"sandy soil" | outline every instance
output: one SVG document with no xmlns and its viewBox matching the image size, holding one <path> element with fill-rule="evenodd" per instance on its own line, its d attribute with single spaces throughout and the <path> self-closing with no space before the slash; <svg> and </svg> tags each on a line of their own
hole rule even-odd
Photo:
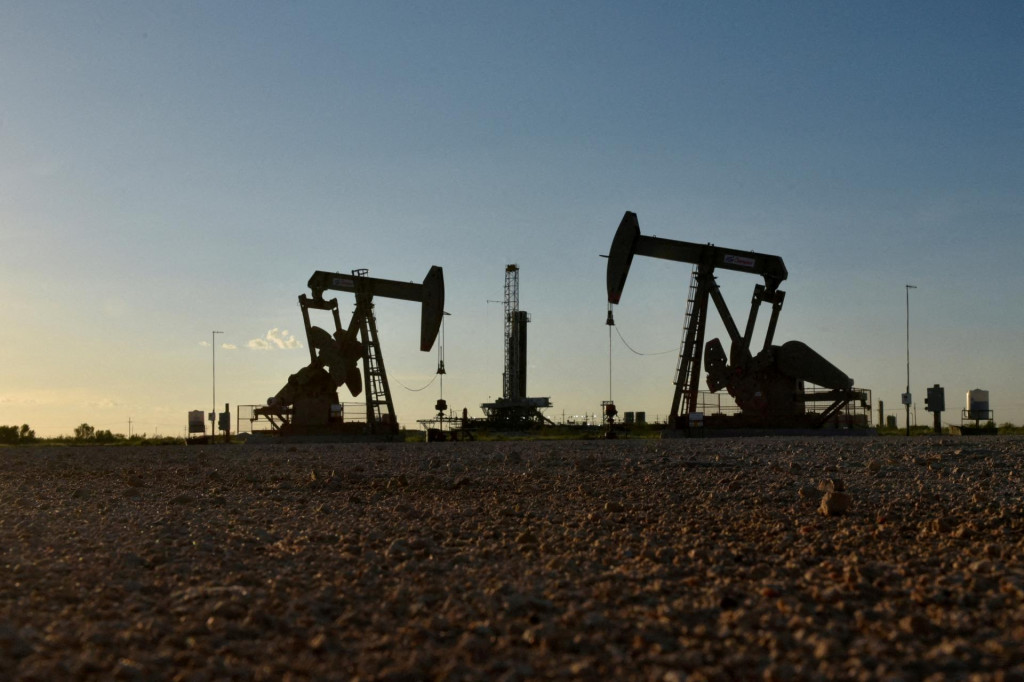
<svg viewBox="0 0 1024 682">
<path fill-rule="evenodd" d="M 1024 489 L 1021 482 L 1024 439 L 939 437 L 582 442 L 0 449 L 0 678 L 18 680 L 88 679 L 295 680 L 623 679 L 674 681 L 710 679 L 1024 679 Z"/>
</svg>

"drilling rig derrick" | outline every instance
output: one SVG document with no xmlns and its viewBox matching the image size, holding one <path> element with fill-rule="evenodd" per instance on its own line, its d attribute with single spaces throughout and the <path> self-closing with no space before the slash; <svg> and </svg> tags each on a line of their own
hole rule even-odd
<svg viewBox="0 0 1024 682">
<path fill-rule="evenodd" d="M 482 404 L 488 423 L 494 427 L 517 429 L 539 426 L 549 421 L 540 410 L 552 406 L 548 397 L 527 397 L 527 325 L 531 320 L 528 312 L 519 309 L 519 269 L 517 264 L 508 264 L 505 271 L 504 300 L 504 351 L 503 394 L 495 402 Z"/>
</svg>

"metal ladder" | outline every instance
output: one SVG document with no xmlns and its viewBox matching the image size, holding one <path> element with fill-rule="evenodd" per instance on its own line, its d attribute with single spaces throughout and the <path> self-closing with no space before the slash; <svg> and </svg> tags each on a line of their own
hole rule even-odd
<svg viewBox="0 0 1024 682">
<path fill-rule="evenodd" d="M 357 305 L 361 320 L 361 332 L 364 353 L 363 362 L 366 387 L 366 414 L 368 429 L 371 433 L 388 432 L 398 428 L 394 420 L 394 407 L 379 344 L 379 340 L 371 298 L 365 294 L 357 294 Z M 353 271 L 358 276 L 365 276 L 365 271 Z"/>
<path fill-rule="evenodd" d="M 681 346 L 674 379 L 676 387 L 672 406 L 673 418 L 678 417 L 681 399 L 685 391 L 686 401 L 682 408 L 687 414 L 696 410 L 697 376 L 701 362 L 700 354 L 704 333 L 703 327 L 706 315 L 707 295 L 699 297 L 699 265 L 694 265 L 691 275 Z"/>
</svg>

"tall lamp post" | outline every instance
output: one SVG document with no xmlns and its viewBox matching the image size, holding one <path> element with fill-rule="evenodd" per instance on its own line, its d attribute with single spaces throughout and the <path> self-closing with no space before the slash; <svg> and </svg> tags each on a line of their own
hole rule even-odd
<svg viewBox="0 0 1024 682">
<path fill-rule="evenodd" d="M 910 289 L 917 289 L 915 285 L 905 284 L 906 294 L 906 345 L 907 367 L 907 386 L 903 401 L 906 408 L 906 435 L 910 437 L 910 411 L 912 400 L 910 386 L 910 367 L 909 328 L 909 293 Z"/>
<path fill-rule="evenodd" d="M 212 360 L 212 391 L 213 407 L 210 418 L 211 424 L 211 443 L 213 443 L 216 435 L 217 414 L 216 405 L 216 388 L 215 353 L 216 346 L 215 335 L 224 333 L 221 331 L 211 331 Z"/>
</svg>

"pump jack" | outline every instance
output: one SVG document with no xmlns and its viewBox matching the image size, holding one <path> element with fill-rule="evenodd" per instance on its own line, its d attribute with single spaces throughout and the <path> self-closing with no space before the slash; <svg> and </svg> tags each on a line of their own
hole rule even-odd
<svg viewBox="0 0 1024 682">
<path fill-rule="evenodd" d="M 777 256 L 641 235 L 636 214 L 626 211 L 612 242 L 607 265 L 607 291 L 609 304 L 618 304 L 633 257 L 639 255 L 693 264 L 680 356 L 677 365 L 670 427 L 686 431 L 690 414 L 698 413 L 698 397 L 702 355 L 707 371 L 707 385 L 712 393 L 725 387 L 742 412 L 732 423 L 738 426 L 777 428 L 821 427 L 856 398 L 866 404 L 869 399 L 865 391 L 853 389 L 853 380 L 802 342 L 790 341 L 779 346 L 772 344 L 785 293 L 778 288 L 789 275 L 783 260 Z M 716 268 L 752 273 L 763 277 L 764 283 L 755 285 L 746 326 L 741 334 L 721 294 L 714 275 Z M 719 338 L 704 342 L 709 297 L 713 302 L 730 338 L 731 345 L 728 357 Z M 762 303 L 771 304 L 771 314 L 762 348 L 754 355 L 750 348 L 758 310 Z M 805 405 L 818 402 L 830 404 L 819 413 L 806 413 Z M 825 391 L 805 392 L 804 382 L 823 387 Z"/>
<path fill-rule="evenodd" d="M 356 270 L 350 275 L 316 271 L 308 282 L 312 297 L 301 294 L 298 298 L 302 313 L 311 363 L 289 377 L 285 386 L 262 407 L 256 409 L 256 414 L 268 418 L 282 435 L 314 435 L 343 433 L 382 436 L 398 433 L 398 424 L 381 352 L 373 308 L 373 296 L 421 302 L 420 350 L 425 352 L 431 350 L 440 328 L 444 304 L 443 268 L 432 266 L 422 284 L 409 283 L 368 277 L 367 270 Z M 340 407 L 337 389 L 343 384 L 354 398 L 365 388 L 366 422 L 344 422 L 344 415 L 335 413 Z M 356 305 L 347 329 L 342 326 L 337 299 L 325 300 L 323 294 L 327 289 L 355 293 Z M 332 334 L 310 323 L 309 309 L 328 311 L 333 317 L 335 330 Z M 357 365 L 362 360 L 362 374 Z"/>
</svg>

